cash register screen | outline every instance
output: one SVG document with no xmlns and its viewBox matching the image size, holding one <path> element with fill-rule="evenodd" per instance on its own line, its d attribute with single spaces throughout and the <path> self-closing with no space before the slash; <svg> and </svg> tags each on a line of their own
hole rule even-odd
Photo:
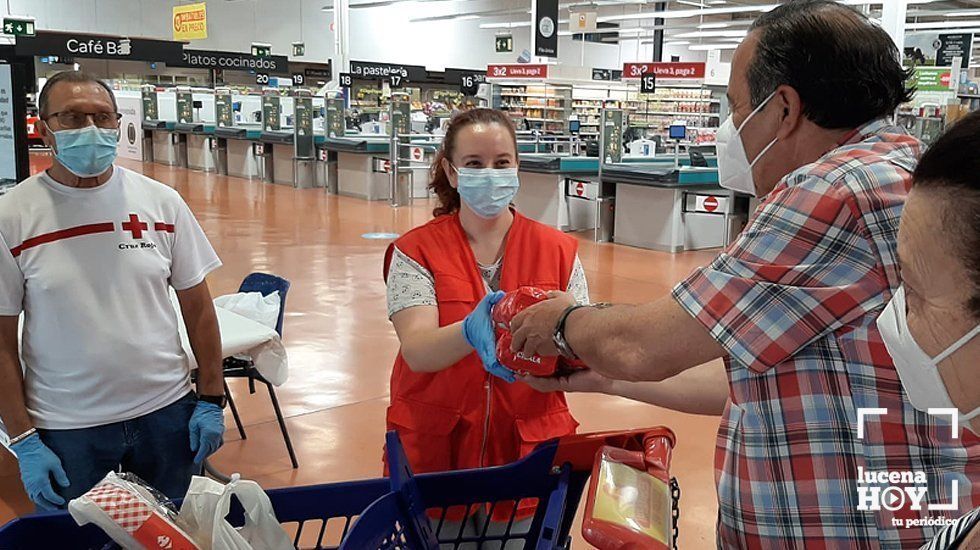
<svg viewBox="0 0 980 550">
<path fill-rule="evenodd" d="M 670 125 L 669 128 L 669 139 L 675 139 L 680 140 L 685 139 L 686 135 L 686 126 L 682 125 Z"/>
<path fill-rule="evenodd" d="M 579 120 L 570 120 L 569 123 L 569 129 L 570 133 L 579 133 L 581 124 Z"/>
</svg>

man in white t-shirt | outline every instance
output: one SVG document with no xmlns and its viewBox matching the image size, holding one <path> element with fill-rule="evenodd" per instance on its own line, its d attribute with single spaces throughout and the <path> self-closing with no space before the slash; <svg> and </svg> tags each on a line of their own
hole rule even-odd
<svg viewBox="0 0 980 550">
<path fill-rule="evenodd" d="M 184 496 L 194 470 L 222 444 L 224 395 L 220 334 L 205 275 L 222 265 L 189 208 L 174 189 L 113 164 L 119 132 L 119 118 L 113 93 L 103 82 L 74 70 L 51 77 L 40 95 L 38 132 L 55 155 L 53 167 L 20 183 L 0 199 L 0 385 L 4 390 L 0 413 L 9 433 L 25 488 L 39 509 L 57 508 L 88 490 L 111 470 L 131 471 L 171 498 Z M 192 392 L 188 359 L 181 346 L 176 313 L 169 295 L 175 289 L 198 368 L 197 396 Z M 18 317 L 24 315 L 22 342 L 18 343 Z"/>
</svg>

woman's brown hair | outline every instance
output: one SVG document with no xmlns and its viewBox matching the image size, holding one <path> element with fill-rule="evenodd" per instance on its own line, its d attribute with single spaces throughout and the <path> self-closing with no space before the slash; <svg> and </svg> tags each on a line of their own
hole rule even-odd
<svg viewBox="0 0 980 550">
<path fill-rule="evenodd" d="M 430 181 L 428 188 L 437 195 L 440 204 L 433 211 L 434 217 L 456 213 L 460 207 L 460 197 L 457 190 L 453 188 L 443 167 L 442 159 L 446 159 L 451 163 L 455 150 L 457 134 L 463 129 L 474 124 L 498 124 L 506 128 L 514 140 L 515 158 L 517 154 L 517 140 L 515 127 L 507 114 L 501 111 L 487 108 L 477 108 L 457 114 L 449 123 L 442 144 L 430 168 Z"/>
</svg>

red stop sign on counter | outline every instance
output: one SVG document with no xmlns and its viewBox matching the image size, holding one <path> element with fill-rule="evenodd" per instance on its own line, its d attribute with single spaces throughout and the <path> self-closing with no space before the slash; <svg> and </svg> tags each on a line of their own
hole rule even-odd
<svg viewBox="0 0 980 550">
<path fill-rule="evenodd" d="M 716 211 L 719 205 L 717 198 L 713 196 L 710 196 L 705 198 L 703 205 L 705 210 L 708 212 L 712 212 Z"/>
<path fill-rule="evenodd" d="M 585 188 L 583 183 L 579 181 L 576 185 L 576 194 L 581 197 L 585 197 Z"/>
</svg>

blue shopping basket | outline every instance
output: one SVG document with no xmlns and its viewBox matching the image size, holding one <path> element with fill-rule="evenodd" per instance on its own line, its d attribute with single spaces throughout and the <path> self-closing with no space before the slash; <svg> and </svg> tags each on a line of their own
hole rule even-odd
<svg viewBox="0 0 980 550">
<path fill-rule="evenodd" d="M 641 446 L 643 430 L 574 436 L 545 442 L 523 459 L 507 466 L 413 475 L 396 432 L 387 433 L 390 478 L 270 490 L 268 494 L 278 519 L 288 532 L 294 532 L 294 547 L 321 550 L 461 550 L 474 548 L 556 550 L 569 548 L 569 534 L 576 510 L 591 471 L 596 451 L 606 443 L 633 450 Z M 17 518 L 0 529 L 0 550 L 55 548 L 63 549 L 100 550 L 117 548 L 103 531 L 94 525 L 78 526 L 67 512 L 60 511 Z M 474 520 L 469 531 L 448 518 L 454 510 L 465 516 L 482 509 L 483 524 Z M 533 517 L 522 520 L 515 518 L 519 503 L 535 503 Z M 227 520 L 238 527 L 244 523 L 243 512 L 236 501 Z M 494 512 L 498 508 L 511 510 L 509 519 L 502 522 Z"/>
</svg>

